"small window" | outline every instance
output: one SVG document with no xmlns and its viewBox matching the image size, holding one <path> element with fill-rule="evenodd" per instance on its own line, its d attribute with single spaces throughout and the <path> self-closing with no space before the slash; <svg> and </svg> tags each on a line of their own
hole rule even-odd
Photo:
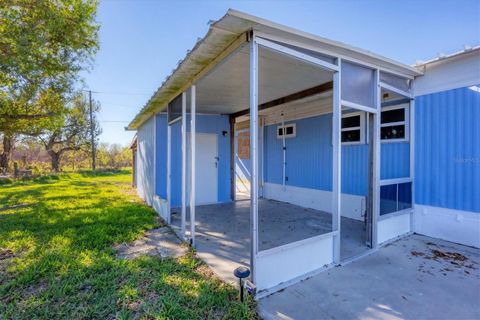
<svg viewBox="0 0 480 320">
<path fill-rule="evenodd" d="M 380 215 L 385 215 L 387 214 L 412 208 L 412 183 L 410 182 L 396 184 L 386 185 L 380 187 Z"/>
<path fill-rule="evenodd" d="M 381 136 L 381 140 L 386 141 L 408 141 L 408 109 L 406 105 L 402 105 L 400 106 L 396 106 L 383 108 L 381 114 L 381 127 L 380 132 Z"/>
<path fill-rule="evenodd" d="M 364 132 L 365 128 L 364 127 L 365 123 L 364 118 L 364 113 L 357 112 L 353 113 L 349 113 L 342 115 L 342 127 L 341 138 L 342 144 L 359 144 L 364 143 Z"/>
<path fill-rule="evenodd" d="M 291 138 L 296 136 L 296 125 L 294 124 L 288 124 L 283 126 L 278 126 L 277 129 L 277 138 L 283 138 L 283 136 L 286 138 Z M 285 132 L 285 137 L 284 135 Z"/>
</svg>

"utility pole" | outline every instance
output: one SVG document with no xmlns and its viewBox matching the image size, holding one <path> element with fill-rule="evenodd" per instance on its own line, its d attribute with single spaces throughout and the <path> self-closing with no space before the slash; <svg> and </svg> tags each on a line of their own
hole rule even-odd
<svg viewBox="0 0 480 320">
<path fill-rule="evenodd" d="M 92 158 L 92 170 L 96 171 L 96 153 L 95 146 L 94 127 L 93 117 L 92 102 L 92 93 L 90 89 L 89 92 L 89 100 L 90 120 L 90 124 L 91 138 Z"/>
</svg>

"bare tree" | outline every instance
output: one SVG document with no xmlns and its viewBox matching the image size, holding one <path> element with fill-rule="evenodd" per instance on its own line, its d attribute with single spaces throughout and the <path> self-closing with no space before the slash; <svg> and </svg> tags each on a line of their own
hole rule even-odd
<svg viewBox="0 0 480 320">
<path fill-rule="evenodd" d="M 97 143 L 97 138 L 101 132 L 99 124 L 95 116 L 92 117 L 93 125 L 91 122 L 89 106 L 82 94 L 76 94 L 66 112 L 63 126 L 54 130 L 45 133 L 39 136 L 47 151 L 51 159 L 51 165 L 52 171 L 59 172 L 60 166 L 62 156 L 65 152 L 91 148 L 90 130 L 92 124 L 94 128 L 94 143 Z M 99 103 L 93 102 L 93 111 L 95 115 L 99 109 Z"/>
</svg>

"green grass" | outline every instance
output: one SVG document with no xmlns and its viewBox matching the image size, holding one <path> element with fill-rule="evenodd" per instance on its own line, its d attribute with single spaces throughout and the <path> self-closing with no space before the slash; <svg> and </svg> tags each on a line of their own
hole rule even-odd
<svg viewBox="0 0 480 320">
<path fill-rule="evenodd" d="M 244 305 L 237 301 L 237 291 L 211 275 L 207 268 L 191 253 L 179 259 L 163 259 L 145 256 L 132 260 L 118 260 L 111 245 L 132 241 L 141 237 L 144 231 L 159 225 L 154 211 L 140 202 L 130 187 L 130 174 L 127 170 L 116 173 L 104 173 L 96 174 L 89 172 L 73 173 L 57 176 L 44 177 L 28 182 L 21 182 L 0 186 L 0 319 L 56 319 L 60 318 L 77 319 L 142 318 L 177 319 L 215 319 L 220 318 L 237 319 L 256 318 L 254 303 L 250 300 Z"/>
</svg>

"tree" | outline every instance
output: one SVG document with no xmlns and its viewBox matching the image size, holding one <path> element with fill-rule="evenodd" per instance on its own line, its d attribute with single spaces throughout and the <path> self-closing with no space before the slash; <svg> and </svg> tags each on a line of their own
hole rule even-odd
<svg viewBox="0 0 480 320">
<path fill-rule="evenodd" d="M 66 106 L 65 116 L 63 125 L 52 130 L 48 130 L 39 136 L 47 151 L 51 159 L 51 165 L 52 171 L 58 172 L 60 169 L 60 162 L 63 154 L 68 151 L 77 151 L 82 149 L 86 150 L 91 147 L 91 135 L 90 108 L 83 95 L 80 93 L 74 97 L 69 106 Z M 93 118 L 94 144 L 101 132 L 99 124 L 95 116 L 99 109 L 99 103 L 93 100 L 92 107 L 94 115 Z"/>
<path fill-rule="evenodd" d="M 3 150 L 0 156 L 0 166 L 5 168 L 8 164 L 15 136 L 20 134 L 39 135 L 46 129 L 51 130 L 62 125 L 65 111 L 65 101 L 69 100 L 80 71 L 89 67 L 93 56 L 98 49 L 98 25 L 95 21 L 97 0 L 0 0 L 0 131 L 3 135 Z"/>
</svg>

